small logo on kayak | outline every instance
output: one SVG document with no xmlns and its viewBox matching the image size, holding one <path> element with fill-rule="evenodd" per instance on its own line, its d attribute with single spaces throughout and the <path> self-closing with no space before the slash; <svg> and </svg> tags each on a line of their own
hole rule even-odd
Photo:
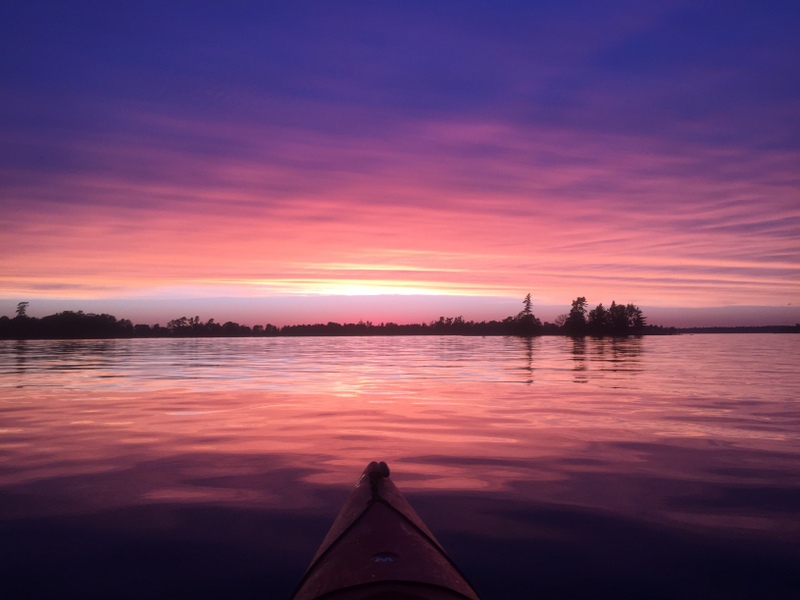
<svg viewBox="0 0 800 600">
<path fill-rule="evenodd" d="M 395 562 L 398 558 L 396 554 L 389 552 L 381 552 L 376 554 L 371 557 L 371 562 L 376 564 L 391 563 Z"/>
</svg>

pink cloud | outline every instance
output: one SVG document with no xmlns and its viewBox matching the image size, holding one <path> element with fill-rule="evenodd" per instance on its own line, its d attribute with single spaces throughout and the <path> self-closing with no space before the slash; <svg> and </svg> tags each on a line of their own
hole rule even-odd
<svg viewBox="0 0 800 600">
<path fill-rule="evenodd" d="M 4 216 L 0 281 L 9 295 L 41 295 L 54 286 L 72 295 L 137 294 L 175 286 L 220 293 L 302 294 L 341 290 L 499 296 L 523 295 L 531 290 L 546 303 L 563 303 L 577 295 L 645 304 L 705 306 L 731 302 L 771 305 L 797 301 L 800 289 L 797 223 L 800 215 L 787 154 L 763 153 L 743 176 L 736 169 L 747 156 L 698 148 L 689 158 L 651 141 L 630 137 L 511 127 L 501 122 L 416 121 L 387 137 L 335 135 L 229 123 L 206 123 L 132 113 L 143 132 L 60 142 L 84 167 L 47 173 L 14 171 L 4 190 L 11 202 Z M 192 140 L 216 141 L 233 153 L 196 151 Z"/>
</svg>

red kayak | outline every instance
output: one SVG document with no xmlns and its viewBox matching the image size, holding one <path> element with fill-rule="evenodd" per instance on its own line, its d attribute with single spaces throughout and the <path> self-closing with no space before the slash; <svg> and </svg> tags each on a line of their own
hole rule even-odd
<svg viewBox="0 0 800 600">
<path fill-rule="evenodd" d="M 429 530 L 389 478 L 389 469 L 385 463 L 372 462 L 367 467 L 312 560 L 293 596 L 293 600 L 478 600 L 478 596 Z"/>
</svg>

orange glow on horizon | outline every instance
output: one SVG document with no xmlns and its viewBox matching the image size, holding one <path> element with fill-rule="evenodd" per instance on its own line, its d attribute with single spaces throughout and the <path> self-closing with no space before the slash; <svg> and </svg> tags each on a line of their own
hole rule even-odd
<svg viewBox="0 0 800 600">
<path fill-rule="evenodd" d="M 294 140 L 286 150 L 301 164 L 316 159 L 330 163 L 318 179 L 310 180 L 303 168 L 228 161 L 210 162 L 207 158 L 148 147 L 95 145 L 81 150 L 101 154 L 109 161 L 146 162 L 150 175 L 137 180 L 124 175 L 64 174 L 9 185 L 14 205 L 6 216 L 0 262 L 0 286 L 8 299 L 152 297 L 179 291 L 187 297 L 398 294 L 520 298 L 530 291 L 540 304 L 567 304 L 575 296 L 658 306 L 721 306 L 730 304 L 784 306 L 800 299 L 800 263 L 790 221 L 776 220 L 755 208 L 749 198 L 768 196 L 786 220 L 800 217 L 791 188 L 749 181 L 671 174 L 676 159 L 636 146 L 637 140 L 616 139 L 617 154 L 601 153 L 600 140 L 571 138 L 563 132 L 541 132 L 533 139 L 501 125 L 428 124 L 411 131 L 391 149 L 325 137 Z M 552 148 L 570 148 L 570 161 L 547 170 L 525 160 L 458 155 L 464 143 L 511 148 L 522 157 L 535 156 Z M 354 169 L 367 155 L 373 166 L 368 172 Z M 216 133 L 231 136 L 256 134 L 224 129 Z M 679 207 L 671 200 L 677 197 L 693 199 Z"/>
</svg>

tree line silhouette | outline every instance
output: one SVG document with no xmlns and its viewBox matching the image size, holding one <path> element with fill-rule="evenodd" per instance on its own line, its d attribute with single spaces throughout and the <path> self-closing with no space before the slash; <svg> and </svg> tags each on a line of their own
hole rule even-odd
<svg viewBox="0 0 800 600">
<path fill-rule="evenodd" d="M 92 338 L 203 337 L 333 336 L 442 335 L 518 336 L 529 337 L 541 335 L 594 336 L 619 336 L 672 333 L 676 332 L 675 328 L 648 325 L 642 311 L 634 304 L 620 305 L 613 301 L 607 310 L 601 303 L 589 312 L 585 297 L 580 297 L 573 301 L 570 312 L 556 318 L 554 323 L 543 322 L 533 314 L 532 300 L 529 293 L 523 301 L 523 308 L 518 314 L 499 321 L 466 321 L 462 316 L 442 318 L 435 321 L 416 324 L 399 324 L 391 322 L 325 323 L 277 326 L 269 324 L 250 327 L 233 322 L 218 323 L 213 318 L 204 322 L 197 316 L 189 318 L 184 316 L 171 320 L 165 325 L 133 324 L 129 319 L 118 319 L 112 315 L 67 311 L 39 318 L 27 316 L 28 302 L 19 302 L 14 318 L 0 316 L 0 339 L 69 339 Z"/>
<path fill-rule="evenodd" d="M 595 336 L 623 336 L 640 333 L 644 330 L 646 320 L 641 310 L 633 304 L 619 305 L 613 300 L 608 310 L 601 303 L 587 313 L 587 303 L 585 297 L 579 297 L 572 302 L 571 309 L 563 323 L 567 334 L 574 336 L 590 335 Z"/>
</svg>

